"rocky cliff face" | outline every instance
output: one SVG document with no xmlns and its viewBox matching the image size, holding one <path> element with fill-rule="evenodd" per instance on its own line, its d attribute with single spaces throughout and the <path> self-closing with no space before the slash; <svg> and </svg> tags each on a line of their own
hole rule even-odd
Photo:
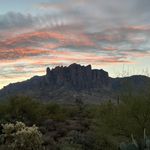
<svg viewBox="0 0 150 150">
<path fill-rule="evenodd" d="M 109 86 L 109 78 L 108 73 L 103 70 L 93 70 L 91 69 L 91 65 L 86 66 L 82 66 L 77 64 L 73 64 L 68 67 L 56 67 L 56 68 L 51 70 L 48 68 L 47 67 L 46 77 L 49 85 L 52 86 L 57 86 L 55 85 L 62 86 L 70 86 L 76 90 L 90 89 L 97 88 L 101 88 Z"/>
</svg>

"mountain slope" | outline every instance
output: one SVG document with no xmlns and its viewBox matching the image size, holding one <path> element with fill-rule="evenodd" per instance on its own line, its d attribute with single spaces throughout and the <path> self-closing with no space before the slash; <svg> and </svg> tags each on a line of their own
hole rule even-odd
<svg viewBox="0 0 150 150">
<path fill-rule="evenodd" d="M 150 78 L 145 76 L 135 76 L 123 78 L 113 78 L 109 77 L 108 72 L 107 72 L 103 70 L 93 69 L 92 70 L 90 65 L 86 66 L 82 66 L 78 64 L 71 64 L 70 66 L 66 67 L 57 67 L 51 70 L 47 67 L 46 74 L 47 75 L 41 76 L 36 76 L 28 80 L 22 82 L 11 84 L 5 87 L 1 90 L 0 91 L 0 98 L 2 99 L 6 99 L 11 96 L 16 95 L 28 95 L 34 98 L 44 101 L 55 101 L 65 103 L 72 103 L 74 100 L 76 96 L 80 96 L 86 102 L 94 103 L 98 103 L 104 100 L 113 99 L 115 99 L 121 92 L 125 92 L 126 89 L 126 91 L 131 90 L 135 93 L 139 93 L 139 91 L 147 92 L 145 91 L 147 91 L 150 84 Z"/>
</svg>

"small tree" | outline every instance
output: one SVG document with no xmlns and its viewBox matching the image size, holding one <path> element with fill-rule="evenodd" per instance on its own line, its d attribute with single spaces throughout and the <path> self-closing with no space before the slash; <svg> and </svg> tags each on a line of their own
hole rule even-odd
<svg viewBox="0 0 150 150">
<path fill-rule="evenodd" d="M 2 124 L 2 131 L 1 140 L 1 144 L 4 150 L 6 149 L 7 150 L 40 150 L 42 149 L 42 135 L 41 133 L 35 125 L 34 125 L 31 127 L 27 127 L 24 123 L 20 122 L 16 122 L 16 124 L 9 123 L 7 124 Z M 1 147 L 0 149 L 2 149 Z"/>
</svg>

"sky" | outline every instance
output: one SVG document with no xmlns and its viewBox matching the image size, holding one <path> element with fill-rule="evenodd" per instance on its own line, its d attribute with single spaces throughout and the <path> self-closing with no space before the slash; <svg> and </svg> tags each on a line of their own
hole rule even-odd
<svg viewBox="0 0 150 150">
<path fill-rule="evenodd" d="M 144 74 L 149 75 L 150 61 L 150 0 L 0 0 L 0 88 L 10 83 L 21 81 L 29 78 L 35 75 L 45 75 L 46 66 L 52 68 L 59 65 L 69 66 L 72 63 L 78 63 L 84 65 L 92 64 L 92 68 L 104 69 L 109 72 L 110 76 L 115 77 L 136 74 Z"/>
</svg>

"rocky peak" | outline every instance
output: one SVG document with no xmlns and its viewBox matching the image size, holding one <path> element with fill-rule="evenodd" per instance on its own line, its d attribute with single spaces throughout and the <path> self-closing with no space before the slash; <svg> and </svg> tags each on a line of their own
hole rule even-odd
<svg viewBox="0 0 150 150">
<path fill-rule="evenodd" d="M 92 70 L 91 65 L 86 66 L 82 66 L 74 63 L 67 67 L 59 66 L 51 70 L 48 67 L 47 70 L 47 74 L 46 75 L 48 79 L 50 85 L 55 85 L 64 86 L 69 85 L 76 89 L 80 89 L 78 90 L 84 89 L 88 89 L 100 87 L 108 86 L 109 82 L 109 78 L 108 73 L 103 70 Z"/>
<path fill-rule="evenodd" d="M 46 72 L 47 76 L 49 74 L 51 70 L 49 69 L 51 68 L 47 67 Z"/>
</svg>

